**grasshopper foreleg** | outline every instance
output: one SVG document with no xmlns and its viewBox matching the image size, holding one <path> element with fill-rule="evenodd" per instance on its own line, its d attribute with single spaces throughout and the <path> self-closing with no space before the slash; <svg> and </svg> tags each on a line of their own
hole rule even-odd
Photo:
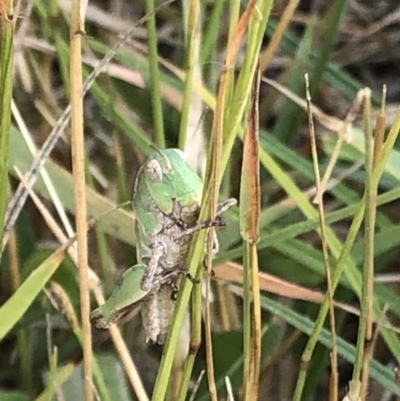
<svg viewBox="0 0 400 401">
<path fill-rule="evenodd" d="M 214 258 L 219 252 L 219 243 L 217 235 L 218 234 L 214 231 L 213 235 L 213 239 L 212 258 Z M 206 248 L 206 253 L 205 257 L 203 261 L 203 265 L 206 271 L 207 269 L 208 271 L 208 265 L 207 250 Z M 211 277 L 213 277 L 215 274 L 214 270 L 211 269 L 210 272 Z"/>
<path fill-rule="evenodd" d="M 156 272 L 159 266 L 159 260 L 163 255 L 165 251 L 164 244 L 158 243 L 150 247 L 151 251 L 151 256 L 147 266 L 147 269 L 142 279 L 141 283 L 141 287 L 143 291 L 149 291 L 153 288 L 153 283 Z"/>
<path fill-rule="evenodd" d="M 216 216 L 219 216 L 228 209 L 232 206 L 236 205 L 237 204 L 237 200 L 235 198 L 231 198 L 217 204 L 216 212 Z"/>
<path fill-rule="evenodd" d="M 219 216 L 214 220 L 209 220 L 197 223 L 195 226 L 189 228 L 183 229 L 177 237 L 177 239 L 180 239 L 185 236 L 190 235 L 191 235 L 197 231 L 213 227 L 217 227 L 226 226 L 226 222 L 221 218 Z"/>
<path fill-rule="evenodd" d="M 194 226 L 185 229 L 184 228 L 177 239 L 184 237 L 182 236 L 190 235 L 200 230 L 209 228 L 214 227 L 219 227 L 226 226 L 226 222 L 222 219 L 221 214 L 229 208 L 237 203 L 237 199 L 231 198 L 218 204 L 217 205 L 216 212 L 216 216 L 215 220 L 210 220 L 196 223 Z"/>
</svg>

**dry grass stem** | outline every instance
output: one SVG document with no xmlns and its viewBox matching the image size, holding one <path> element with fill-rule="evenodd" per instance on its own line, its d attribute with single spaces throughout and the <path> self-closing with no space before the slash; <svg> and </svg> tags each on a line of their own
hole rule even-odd
<svg viewBox="0 0 400 401">
<path fill-rule="evenodd" d="M 85 401 L 93 401 L 94 397 L 93 390 L 93 361 L 92 342 L 90 318 L 90 294 L 88 268 L 87 218 L 86 182 L 85 175 L 85 151 L 83 110 L 82 53 L 82 38 L 85 33 L 84 21 L 87 1 L 74 0 L 72 4 L 71 19 L 71 54 L 70 62 L 71 96 L 71 145 L 76 211 L 76 222 L 79 280 L 80 287 L 81 317 L 83 336 L 83 352 Z"/>
</svg>

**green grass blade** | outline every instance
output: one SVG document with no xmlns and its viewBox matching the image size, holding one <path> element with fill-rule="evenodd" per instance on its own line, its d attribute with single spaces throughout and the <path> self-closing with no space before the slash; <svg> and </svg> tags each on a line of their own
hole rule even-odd
<svg viewBox="0 0 400 401">
<path fill-rule="evenodd" d="M 13 60 L 14 50 L 13 46 L 14 30 L 14 20 L 9 21 L 0 16 L 1 31 L 0 56 L 0 241 L 3 237 L 4 221 L 7 203 L 8 191 L 8 174 L 9 152 L 11 117 L 11 108 L 13 81 Z M 1 262 L 3 249 L 0 244 L 0 260 Z"/>
<path fill-rule="evenodd" d="M 4 338 L 21 318 L 52 276 L 55 272 L 65 256 L 66 249 L 65 246 L 61 248 L 48 258 L 33 272 L 29 276 L 11 297 L 0 309 L 0 320 L 2 323 L 0 326 L 0 341 Z"/>
</svg>

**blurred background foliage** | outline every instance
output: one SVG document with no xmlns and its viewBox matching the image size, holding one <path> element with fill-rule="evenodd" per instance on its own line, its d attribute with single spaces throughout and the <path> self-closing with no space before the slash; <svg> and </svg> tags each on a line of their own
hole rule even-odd
<svg viewBox="0 0 400 401">
<path fill-rule="evenodd" d="M 290 91 L 292 99 L 264 81 L 260 89 L 260 145 L 265 151 L 261 158 L 262 210 L 259 262 L 262 271 L 311 290 L 326 292 L 326 280 L 317 213 L 307 212 L 301 196 L 312 201 L 315 187 L 305 106 L 292 100 L 295 95 L 305 99 L 304 73 L 310 73 L 313 103 L 327 115 L 328 120 L 317 119 L 316 128 L 321 172 L 325 171 L 341 130 L 359 90 L 367 86 L 372 90 L 372 122 L 378 114 L 383 83 L 387 85 L 386 128 L 392 127 L 400 96 L 400 9 L 397 1 L 333 0 L 300 1 L 273 52 L 271 44 L 288 5 L 296 2 L 275 0 L 263 39 L 261 54 L 262 75 Z M 148 32 L 142 23 L 121 47 L 85 96 L 85 130 L 89 215 L 96 217 L 130 199 L 135 175 L 151 149 L 147 143 L 161 144 L 154 134 L 149 68 Z M 14 167 L 25 173 L 32 164 L 34 149 L 43 146 L 69 102 L 69 20 L 70 0 L 22 0 L 15 32 L 13 112 L 10 146 L 10 194 L 16 190 L 19 180 Z M 82 352 L 79 339 L 58 303 L 50 300 L 61 291 L 79 316 L 79 286 L 75 266 L 67 257 L 52 278 L 61 288 L 49 287 L 34 298 L 26 313 L 0 343 L 0 400 L 83 399 L 81 368 Z M 271 289 L 262 280 L 263 340 L 260 400 L 291 400 L 305 342 L 312 330 L 319 306 L 309 302 L 264 292 Z M 216 382 L 222 399 L 225 395 L 225 376 L 229 377 L 237 400 L 242 388 L 242 353 L 240 280 L 230 262 L 243 262 L 237 208 L 227 213 L 228 229 L 219 230 L 221 250 L 214 263 L 224 269 L 226 282 L 214 284 L 213 331 Z M 223 65 L 229 29 L 229 0 L 201 1 L 201 27 L 196 48 L 197 59 L 185 151 L 191 164 L 202 174 L 218 80 Z M 388 161 L 379 188 L 375 253 L 375 299 L 394 326 L 400 326 L 399 265 L 399 205 L 400 155 L 397 143 Z M 180 147 L 179 125 L 184 93 L 183 73 L 187 70 L 183 6 L 176 0 L 156 14 L 157 47 L 160 63 L 160 86 L 166 147 Z M 351 123 L 324 196 L 327 223 L 342 245 L 361 199 L 365 183 L 362 109 L 350 113 Z M 28 198 L 3 255 L 0 278 L 0 304 L 4 304 L 27 277 L 60 245 L 32 201 Z M 122 271 L 135 262 L 133 215 L 128 207 L 101 217 L 89 235 L 89 265 L 100 276 L 105 294 L 109 295 Z M 90 0 L 87 8 L 84 47 L 84 69 L 86 78 L 99 61 L 146 12 L 146 0 Z M 368 400 L 391 400 L 400 397 L 394 369 L 398 365 L 400 342 L 398 335 L 386 336 L 376 335 Z M 67 219 L 73 222 L 74 207 L 69 128 L 64 129 L 45 167 Z M 136 400 L 106 331 L 93 330 L 93 341 L 96 358 L 112 400 Z M 145 344 L 139 314 L 135 313 L 123 327 L 123 335 L 149 395 L 154 384 L 162 348 Z M 311 359 L 302 400 L 328 399 L 331 337 L 327 323 Z M 340 396 L 344 396 L 351 374 L 358 318 L 338 309 L 336 317 L 339 353 Z M 360 231 L 352 248 L 348 267 L 335 294 L 336 300 L 359 307 L 360 277 L 364 255 L 364 237 Z M 221 197 L 239 196 L 242 141 L 236 140 L 221 189 Z M 64 224 L 43 179 L 38 179 L 35 190 L 59 224 Z M 203 346 L 196 360 L 192 385 L 206 365 Z M 196 400 L 209 400 L 206 380 L 201 381 Z M 53 346 L 57 346 L 56 372 L 48 355 Z M 245 60 L 242 52 L 237 59 L 238 71 Z M 332 250 L 332 261 L 338 256 Z"/>
</svg>

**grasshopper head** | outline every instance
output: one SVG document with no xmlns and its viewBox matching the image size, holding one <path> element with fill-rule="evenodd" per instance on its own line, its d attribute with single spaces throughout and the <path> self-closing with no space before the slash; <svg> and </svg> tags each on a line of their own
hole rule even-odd
<svg viewBox="0 0 400 401">
<path fill-rule="evenodd" d="M 155 150 L 142 168 L 142 173 L 135 188 L 136 204 L 140 203 L 142 198 L 144 203 L 148 203 L 148 199 L 143 194 L 147 192 L 155 204 L 163 213 L 168 214 L 172 213 L 175 200 L 185 206 L 200 202 L 202 190 L 202 181 L 195 171 L 186 163 L 184 154 L 180 149 L 171 149 Z M 142 209 L 146 209 L 145 204 Z"/>
</svg>

